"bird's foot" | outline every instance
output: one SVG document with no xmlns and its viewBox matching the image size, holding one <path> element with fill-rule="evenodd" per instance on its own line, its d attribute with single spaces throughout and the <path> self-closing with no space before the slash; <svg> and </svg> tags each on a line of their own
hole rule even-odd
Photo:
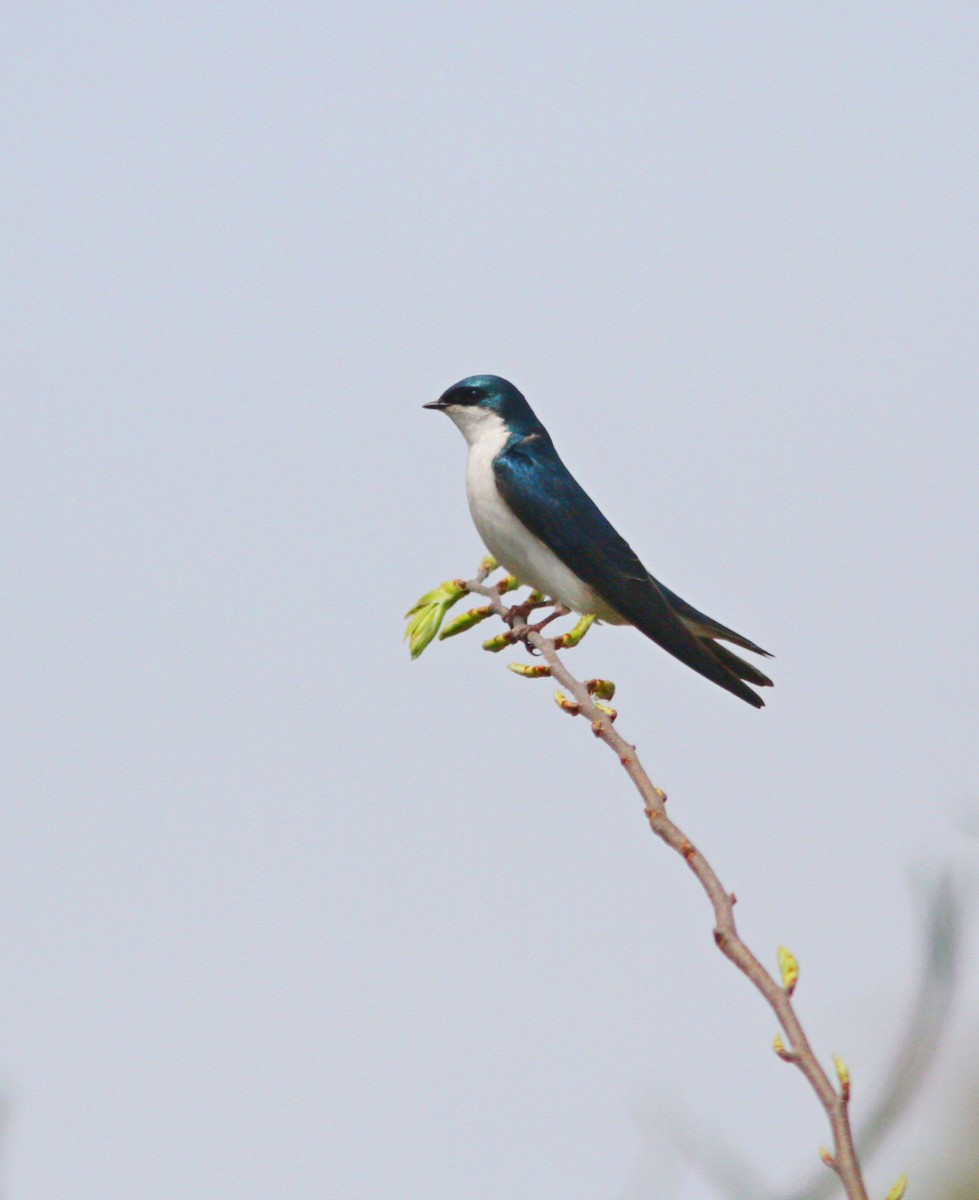
<svg viewBox="0 0 979 1200">
<path fill-rule="evenodd" d="M 504 617 L 512 629 L 519 622 L 526 624 L 531 613 L 537 609 L 547 605 L 548 601 L 539 592 L 533 591 L 525 601 L 511 606 Z"/>
<path fill-rule="evenodd" d="M 530 626 L 529 624 L 525 632 L 530 633 L 539 633 L 553 621 L 570 613 L 570 610 L 560 603 L 556 603 L 552 612 L 542 620 Z"/>
</svg>

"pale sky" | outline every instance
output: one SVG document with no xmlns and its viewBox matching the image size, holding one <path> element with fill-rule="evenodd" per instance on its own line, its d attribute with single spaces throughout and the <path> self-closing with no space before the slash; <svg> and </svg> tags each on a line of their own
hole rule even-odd
<svg viewBox="0 0 979 1200">
<path fill-rule="evenodd" d="M 25 4 L 7 11 L 0 77 L 3 449 L 3 798 L 0 834 L 0 1187 L 5 1200 L 433 1200 L 716 1200 L 720 1193 L 676 1157 L 677 1131 L 709 1130 L 783 1185 L 804 1177 L 829 1133 L 805 1082 L 771 1053 L 772 1016 L 712 946 L 709 908 L 686 869 L 653 840 L 613 756 L 553 706 L 548 685 L 519 681 L 469 635 L 407 660 L 401 614 L 439 580 L 471 572 L 483 553 L 464 503 L 464 443 L 446 419 L 420 408 L 464 374 L 499 372 L 525 391 L 572 470 L 657 576 L 691 602 L 772 650 L 775 687 L 758 713 L 685 669 L 632 629 L 598 628 L 569 660 L 578 673 L 615 679 L 620 727 L 738 900 L 743 933 L 770 964 L 784 941 L 803 965 L 797 1005 L 825 1062 L 837 1051 L 852 1065 L 856 1113 L 870 1102 L 904 1017 L 918 956 L 913 875 L 951 863 L 967 884 L 979 871 L 976 710 L 979 194 L 979 10 L 969 4 L 526 4 Z M 972 970 L 932 1090 L 867 1172 L 879 1197 L 905 1169 L 925 1182 L 947 1133 L 953 1082 L 976 1065 L 977 981 Z"/>
</svg>

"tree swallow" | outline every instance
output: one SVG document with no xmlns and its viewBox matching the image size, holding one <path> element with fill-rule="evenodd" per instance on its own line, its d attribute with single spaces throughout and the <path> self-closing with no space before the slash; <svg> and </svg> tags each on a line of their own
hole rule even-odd
<svg viewBox="0 0 979 1200">
<path fill-rule="evenodd" d="M 746 683 L 770 687 L 773 681 L 718 641 L 722 640 L 769 658 L 768 652 L 692 607 L 651 575 L 564 465 L 544 427 L 516 386 L 496 375 L 475 375 L 462 380 L 425 408 L 446 411 L 468 442 L 467 491 L 472 519 L 489 552 L 517 579 L 571 610 L 614 624 L 632 624 L 661 647 L 713 682 L 759 709 L 765 703 Z"/>
</svg>

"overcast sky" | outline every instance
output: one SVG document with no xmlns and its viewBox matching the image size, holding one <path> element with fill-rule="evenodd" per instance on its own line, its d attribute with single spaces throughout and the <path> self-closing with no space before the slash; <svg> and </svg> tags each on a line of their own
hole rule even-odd
<svg viewBox="0 0 979 1200">
<path fill-rule="evenodd" d="M 391 1199 L 714 1200 L 717 1192 L 673 1150 L 678 1132 L 713 1130 L 776 1182 L 804 1177 L 829 1133 L 805 1082 L 771 1054 L 772 1016 L 712 946 L 709 908 L 685 868 L 654 840 L 613 756 L 552 705 L 549 686 L 518 680 L 472 636 L 437 645 L 412 665 L 401 642 L 403 613 L 423 590 L 473 569 L 483 553 L 464 504 L 464 444 L 449 421 L 420 407 L 466 373 L 500 372 L 525 391 L 573 471 L 657 576 L 693 603 L 772 650 L 775 688 L 759 713 L 685 669 L 632 629 L 599 628 L 571 658 L 576 670 L 616 680 L 621 728 L 738 900 L 743 933 L 769 963 L 785 941 L 803 964 L 797 1003 L 819 1050 L 851 1062 L 858 1115 L 882 1078 L 918 966 L 913 873 L 951 862 L 966 881 L 977 876 L 977 706 L 979 10 L 968 4 L 41 4 L 8 9 L 0 80 L 2 277 L 3 767 L 0 836 L 0 1182 L 5 1200 Z M 945 1125 L 921 1117 L 869 1169 L 877 1196 L 904 1170 L 927 1172 Z M 976 1063 L 976 974 L 969 976 L 936 1082 Z M 950 1081 L 922 1096 L 923 1114 L 951 1111 Z"/>
</svg>

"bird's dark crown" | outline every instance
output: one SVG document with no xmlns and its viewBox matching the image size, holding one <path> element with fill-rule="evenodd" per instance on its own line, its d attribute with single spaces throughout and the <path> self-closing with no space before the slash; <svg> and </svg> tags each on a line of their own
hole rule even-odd
<svg viewBox="0 0 979 1200">
<path fill-rule="evenodd" d="M 523 435 L 537 431 L 542 428 L 527 400 L 515 386 L 504 378 L 493 375 L 473 375 L 462 380 L 446 390 L 437 402 L 425 406 L 443 410 L 455 406 L 477 406 L 494 411 L 501 417 L 511 431 Z"/>
</svg>

